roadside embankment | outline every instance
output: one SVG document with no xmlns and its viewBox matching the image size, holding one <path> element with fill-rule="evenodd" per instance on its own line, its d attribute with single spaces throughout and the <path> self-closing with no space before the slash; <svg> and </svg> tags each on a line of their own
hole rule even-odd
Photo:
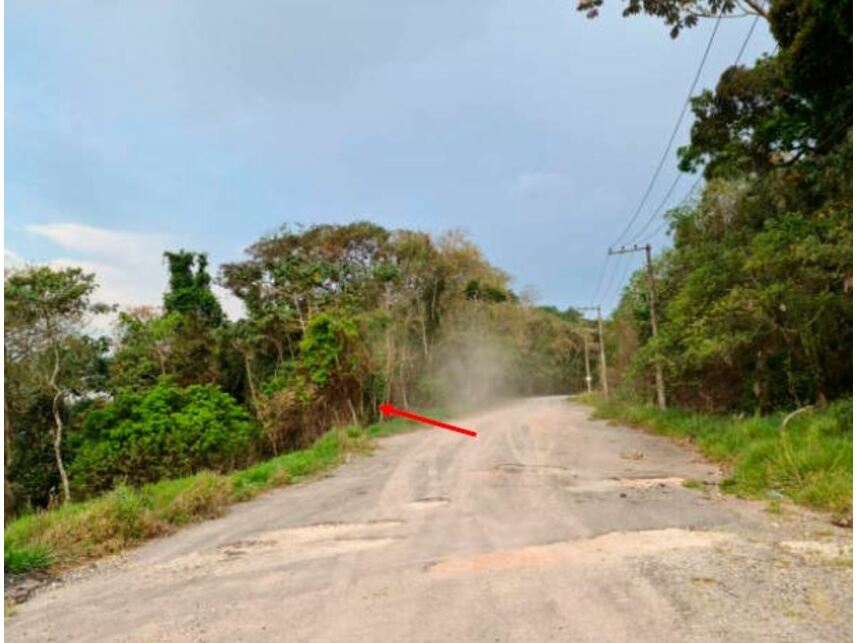
<svg viewBox="0 0 857 643">
<path fill-rule="evenodd" d="M 661 410 L 651 405 L 642 405 L 590 396 L 575 398 L 594 407 L 593 417 L 643 428 L 675 439 L 690 439 L 708 458 L 726 465 L 728 478 L 721 485 L 724 490 L 744 497 L 763 498 L 775 501 L 787 497 L 799 504 L 831 512 L 838 524 L 850 524 L 852 513 L 853 446 L 852 399 L 839 400 L 822 409 L 808 409 L 799 413 L 785 413 L 751 417 L 709 415 L 678 409 Z"/>
<path fill-rule="evenodd" d="M 287 453 L 228 474 L 205 472 L 183 478 L 164 480 L 138 487 L 118 486 L 108 493 L 85 501 L 68 503 L 58 508 L 21 516 L 6 524 L 4 530 L 4 569 L 7 574 L 21 574 L 39 569 L 57 570 L 72 567 L 85 561 L 113 554 L 151 538 L 170 533 L 183 525 L 217 517 L 231 504 L 249 499 L 273 488 L 299 482 L 331 469 L 355 456 L 371 452 L 375 438 L 415 428 L 415 423 L 397 418 L 377 423 L 364 428 L 354 427 L 332 429 L 308 448 Z"/>
</svg>

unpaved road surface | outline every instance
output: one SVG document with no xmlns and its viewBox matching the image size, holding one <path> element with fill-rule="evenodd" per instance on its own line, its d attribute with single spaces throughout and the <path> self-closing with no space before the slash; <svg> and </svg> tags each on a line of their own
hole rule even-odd
<svg viewBox="0 0 857 643">
<path fill-rule="evenodd" d="M 352 461 L 324 479 L 277 491 L 233 509 L 221 519 L 190 527 L 34 596 L 5 621 L 8 641 L 523 641 L 742 641 L 845 641 L 851 639 L 851 532 L 827 524 L 822 517 L 791 509 L 786 515 L 766 513 L 764 504 L 721 496 L 713 486 L 686 488 L 682 480 L 716 482 L 719 472 L 689 449 L 639 431 L 587 420 L 588 410 L 554 397 L 526 400 L 460 422 L 479 431 L 477 440 L 434 428 L 386 438 L 373 456 Z"/>
</svg>

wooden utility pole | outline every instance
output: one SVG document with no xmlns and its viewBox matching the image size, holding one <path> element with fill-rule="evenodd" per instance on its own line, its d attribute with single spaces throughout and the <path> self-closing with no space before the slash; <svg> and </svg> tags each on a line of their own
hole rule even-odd
<svg viewBox="0 0 857 643">
<path fill-rule="evenodd" d="M 646 256 L 647 272 L 647 278 L 649 294 L 649 305 L 650 321 L 652 333 L 652 338 L 656 339 L 658 334 L 656 312 L 655 285 L 655 280 L 651 252 L 651 245 L 647 243 L 643 246 L 634 245 L 629 247 L 622 246 L 615 250 L 611 247 L 608 251 L 608 255 L 616 255 L 644 251 Z M 662 409 L 666 409 L 666 402 L 664 382 L 662 367 L 656 355 L 655 371 L 656 389 L 657 400 L 658 406 Z"/>
<path fill-rule="evenodd" d="M 600 361 L 600 366 L 599 373 L 602 390 L 605 397 L 609 396 L 609 387 L 607 377 L 607 372 L 605 348 L 601 309 L 601 305 L 596 306 L 591 306 L 577 307 L 576 310 L 582 311 L 597 310 L 597 323 L 599 343 Z"/>
<path fill-rule="evenodd" d="M 607 368 L 604 337 L 601 310 L 600 304 L 597 308 L 598 330 L 599 339 L 600 361 L 600 374 L 603 393 L 605 397 L 609 397 L 609 388 L 607 374 Z"/>
<path fill-rule="evenodd" d="M 591 382 L 592 380 L 590 372 L 589 354 L 588 337 L 588 332 L 585 328 L 583 334 L 584 343 L 585 365 L 587 392 L 590 393 L 592 392 Z"/>
</svg>

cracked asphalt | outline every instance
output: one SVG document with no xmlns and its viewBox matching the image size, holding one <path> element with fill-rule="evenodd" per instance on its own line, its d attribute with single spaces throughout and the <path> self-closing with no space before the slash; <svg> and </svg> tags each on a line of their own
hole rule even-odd
<svg viewBox="0 0 857 643">
<path fill-rule="evenodd" d="M 384 439 L 373 455 L 350 462 L 326 478 L 279 490 L 232 508 L 224 517 L 187 528 L 37 593 L 4 622 L 8 641 L 658 641 L 850 641 L 852 616 L 851 531 L 829 525 L 824 516 L 790 507 L 782 514 L 768 513 L 765 504 L 721 495 L 715 486 L 722 473 L 688 447 L 640 431 L 588 420 L 589 410 L 560 397 L 521 400 L 457 422 L 480 433 L 476 440 L 431 427 Z"/>
</svg>

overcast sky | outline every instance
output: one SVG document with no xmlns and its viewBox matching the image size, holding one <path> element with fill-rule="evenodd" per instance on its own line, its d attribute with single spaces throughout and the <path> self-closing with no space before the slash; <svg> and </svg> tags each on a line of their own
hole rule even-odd
<svg viewBox="0 0 857 643">
<path fill-rule="evenodd" d="M 214 264 L 239 258 L 246 245 L 285 222 L 342 223 L 365 218 L 391 228 L 413 228 L 434 232 L 463 227 L 493 263 L 512 275 L 515 287 L 534 286 L 542 303 L 564 306 L 590 303 L 607 246 L 618 236 L 638 204 L 683 103 L 714 24 L 709 20 L 673 41 L 656 18 L 620 18 L 620 4 L 608 0 L 600 19 L 588 20 L 567 0 L 375 0 L 181 1 L 169 0 L 73 1 L 6 0 L 5 97 L 5 259 L 81 265 L 98 273 L 104 299 L 122 304 L 159 303 L 166 279 L 161 252 L 181 247 L 209 252 Z M 750 19 L 723 20 L 701 80 L 708 88 L 733 60 L 750 26 Z M 640 220 L 647 219 L 676 175 L 672 155 Z M 743 60 L 748 63 L 773 46 L 765 26 L 758 25 Z M 597 299 L 614 304 L 626 266 L 615 260 L 614 285 Z M 695 180 L 685 176 L 674 193 L 677 201 Z M 676 143 L 687 143 L 686 126 Z"/>
</svg>

